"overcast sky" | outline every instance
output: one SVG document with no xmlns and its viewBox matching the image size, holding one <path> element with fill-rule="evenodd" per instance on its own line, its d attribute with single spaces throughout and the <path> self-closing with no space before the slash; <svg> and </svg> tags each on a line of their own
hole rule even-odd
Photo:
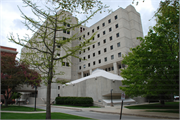
<svg viewBox="0 0 180 120">
<path fill-rule="evenodd" d="M 0 45 L 10 47 L 17 48 L 18 53 L 20 53 L 22 47 L 10 42 L 9 42 L 7 38 L 9 34 L 13 32 L 14 35 L 19 34 L 20 38 L 21 37 L 25 36 L 25 34 L 30 34 L 30 32 L 26 30 L 28 29 L 20 22 L 24 20 L 21 18 L 21 14 L 17 6 L 18 6 L 22 9 L 25 14 L 29 16 L 33 16 L 33 14 L 29 11 L 32 11 L 28 8 L 21 7 L 24 5 L 21 0 L 0 0 L 0 40 Z M 154 26 L 155 25 L 155 21 L 153 20 L 149 21 L 153 16 L 155 11 L 157 10 L 159 6 L 160 0 L 146 0 L 143 2 L 142 3 L 143 0 L 136 0 L 134 1 L 139 1 L 139 3 L 136 7 L 136 4 L 132 4 L 132 0 L 101 0 L 103 3 L 109 5 L 112 10 L 114 11 L 120 7 L 125 8 L 129 5 L 130 5 L 131 3 L 140 14 L 142 23 L 144 37 L 148 32 L 150 26 Z M 107 13 L 97 14 L 86 24 L 88 27 L 92 25 L 103 18 L 109 14 L 109 13 L 105 12 Z M 17 57 L 20 57 L 20 54 L 18 54 Z M 37 1 L 36 0 L 32 0 L 35 1 Z"/>
</svg>

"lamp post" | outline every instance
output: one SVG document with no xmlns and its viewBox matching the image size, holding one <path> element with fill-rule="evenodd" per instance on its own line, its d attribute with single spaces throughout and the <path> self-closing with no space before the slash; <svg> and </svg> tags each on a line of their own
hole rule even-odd
<svg viewBox="0 0 180 120">
<path fill-rule="evenodd" d="M 34 111 L 36 111 L 36 96 L 37 86 L 33 86 L 35 87 L 35 100 Z"/>
<path fill-rule="evenodd" d="M 112 97 L 112 93 L 113 89 L 111 89 L 111 106 L 113 107 Z"/>
</svg>

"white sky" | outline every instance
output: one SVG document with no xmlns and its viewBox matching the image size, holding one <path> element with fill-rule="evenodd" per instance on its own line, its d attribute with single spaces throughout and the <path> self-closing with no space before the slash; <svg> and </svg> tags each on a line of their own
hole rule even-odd
<svg viewBox="0 0 180 120">
<path fill-rule="evenodd" d="M 21 0 L 0 0 L 0 45 L 10 47 L 16 48 L 18 52 L 18 53 L 17 57 L 21 57 L 20 56 L 21 49 L 22 47 L 13 43 L 9 42 L 8 37 L 12 31 L 14 35 L 19 34 L 20 38 L 21 37 L 25 36 L 25 34 L 30 34 L 30 32 L 26 30 L 28 29 L 20 22 L 24 20 L 21 18 L 21 14 L 17 6 L 19 6 L 25 14 L 29 16 L 33 16 L 33 14 L 29 11 L 32 11 L 28 8 L 21 7 L 24 5 Z M 148 31 L 150 26 L 154 26 L 155 25 L 155 21 L 153 20 L 149 21 L 153 16 L 155 11 L 156 11 L 159 6 L 160 0 L 145 0 L 146 1 L 142 2 L 144 0 L 135 0 L 136 1 L 134 2 L 139 1 L 139 3 L 136 7 L 136 4 L 132 4 L 132 0 L 101 0 L 104 4 L 109 5 L 112 10 L 114 11 L 120 7 L 125 8 L 129 5 L 131 4 L 135 7 L 136 10 L 140 13 L 141 17 L 142 24 L 143 30 L 143 34 L 146 35 L 147 35 Z M 99 14 L 99 13 L 94 16 L 86 25 L 89 26 L 93 25 L 95 23 L 103 18 L 108 15 L 107 11 L 106 13 Z M 36 0 L 32 0 L 34 1 Z M 37 0 L 39 1 L 41 0 Z"/>
</svg>

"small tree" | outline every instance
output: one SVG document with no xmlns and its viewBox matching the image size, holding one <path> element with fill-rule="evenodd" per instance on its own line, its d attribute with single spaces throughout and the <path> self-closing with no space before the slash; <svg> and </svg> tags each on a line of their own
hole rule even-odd
<svg viewBox="0 0 180 120">
<path fill-rule="evenodd" d="M 40 80 L 40 75 L 35 71 L 28 68 L 28 65 L 27 65 L 23 63 L 19 63 L 18 61 L 14 60 L 14 58 L 9 56 L 2 56 L 1 59 L 1 91 L 4 97 L 5 102 L 5 106 L 8 106 L 8 102 L 11 98 L 17 87 L 21 87 L 23 84 L 27 83 L 31 85 L 32 87 L 36 84 L 38 86 L 40 86 L 41 78 Z"/>
<path fill-rule="evenodd" d="M 20 39 L 19 36 L 17 41 L 14 36 L 10 34 L 9 40 L 26 48 L 26 51 L 22 51 L 22 56 L 23 60 L 38 70 L 42 74 L 42 78 L 46 81 L 43 82 L 47 85 L 46 115 L 46 119 L 51 119 L 50 97 L 51 95 L 51 86 L 52 80 L 55 75 L 60 75 L 64 73 L 56 70 L 55 72 L 55 68 L 58 63 L 61 62 L 63 63 L 64 58 L 70 62 L 70 57 L 74 57 L 79 58 L 75 53 L 84 49 L 92 43 L 91 41 L 96 33 L 95 33 L 88 39 L 83 38 L 84 42 L 77 46 L 71 45 L 73 41 L 79 39 L 78 33 L 73 35 L 68 38 L 65 38 L 59 34 L 62 33 L 70 33 L 70 31 L 76 31 L 78 27 L 79 27 L 86 22 L 99 11 L 103 9 L 108 7 L 103 5 L 101 2 L 97 0 L 90 1 L 84 0 L 48 0 L 47 3 L 52 3 L 51 7 L 46 6 L 47 10 L 40 9 L 36 4 L 28 0 L 22 0 L 28 7 L 31 7 L 33 13 L 37 16 L 38 20 L 31 18 L 26 15 L 20 10 L 25 21 L 25 26 L 34 33 L 33 37 L 30 39 Z M 73 23 L 70 13 L 74 13 L 79 14 L 84 13 L 86 14 L 91 13 L 84 21 L 80 22 L 77 21 Z M 63 50 L 66 54 L 59 56 L 57 54 L 57 52 Z M 94 11 L 95 7 L 97 9 Z"/>
<path fill-rule="evenodd" d="M 125 56 L 122 63 L 127 65 L 127 68 L 122 70 L 121 76 L 126 79 L 122 82 L 125 87 L 120 87 L 120 89 L 126 92 L 129 96 L 157 96 L 161 102 L 161 104 L 164 104 L 164 100 L 169 97 L 179 93 L 179 36 L 179 0 L 165 0 L 164 2 L 160 2 L 160 7 L 155 15 L 157 24 L 153 28 L 149 30 L 148 35 L 144 38 L 140 38 L 141 44 L 135 48 L 131 49 L 132 52 Z"/>
</svg>

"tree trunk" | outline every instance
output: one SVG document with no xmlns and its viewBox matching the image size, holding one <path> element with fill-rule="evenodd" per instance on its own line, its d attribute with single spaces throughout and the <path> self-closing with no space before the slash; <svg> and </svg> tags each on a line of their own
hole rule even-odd
<svg viewBox="0 0 180 120">
<path fill-rule="evenodd" d="M 7 105 L 8 101 L 7 103 L 8 99 L 4 99 L 5 108 L 6 107 L 8 107 L 8 103 Z"/>
<path fill-rule="evenodd" d="M 50 104 L 51 90 L 51 82 L 48 82 L 47 89 L 47 94 L 46 107 L 46 119 L 51 119 L 51 108 Z"/>
</svg>

